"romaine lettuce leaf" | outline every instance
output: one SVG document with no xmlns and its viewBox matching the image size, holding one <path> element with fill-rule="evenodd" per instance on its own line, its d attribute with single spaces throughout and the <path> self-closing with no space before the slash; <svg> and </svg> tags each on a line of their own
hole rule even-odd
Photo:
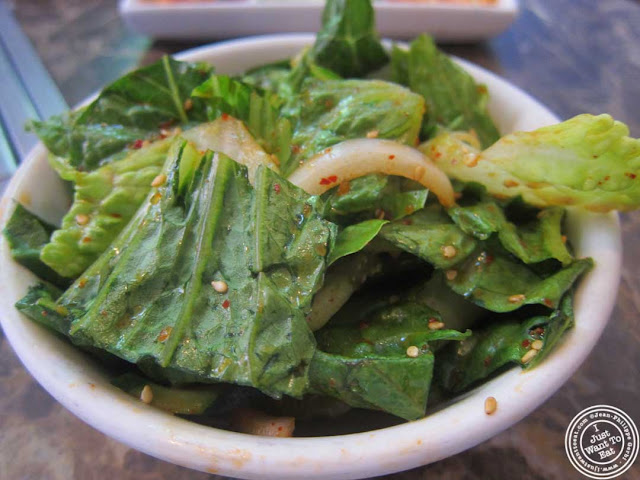
<svg viewBox="0 0 640 480">
<path fill-rule="evenodd" d="M 21 299 L 15 305 L 18 310 L 33 320 L 50 329 L 67 336 L 69 323 L 67 317 L 68 311 L 64 308 L 58 305 L 56 302 L 63 292 L 59 289 L 50 284 L 44 283 L 39 283 L 29 288 L 27 294 Z"/>
<path fill-rule="evenodd" d="M 130 362 L 157 365 L 173 381 L 225 382 L 253 386 L 273 396 L 287 394 L 298 397 L 306 390 L 308 365 L 313 355 L 315 342 L 305 320 L 314 292 L 319 288 L 336 228 L 321 218 L 319 200 L 304 193 L 266 167 L 257 169 L 254 189 L 248 182 L 247 169 L 222 154 L 207 154 L 195 162 L 189 157 L 199 154 L 185 141 L 166 169 L 167 183 L 154 189 L 136 215 L 111 246 L 56 303 L 68 311 L 69 333 L 74 342 L 103 349 Z M 211 281 L 225 281 L 228 289 L 216 289 Z"/>
<path fill-rule="evenodd" d="M 311 363 L 309 376 L 312 392 L 334 397 L 354 407 L 382 410 L 409 420 L 413 420 L 424 417 L 432 374 L 434 360 L 432 352 L 423 353 L 416 358 L 411 358 L 404 355 L 392 355 L 388 356 L 372 355 L 353 357 L 327 353 L 317 350 Z"/>
<path fill-rule="evenodd" d="M 503 197 L 514 197 L 519 195 L 528 203 L 539 207 L 554 206 L 577 206 L 599 212 L 614 210 L 631 210 L 640 206 L 640 149 L 640 139 L 630 138 L 628 128 L 608 115 L 595 116 L 583 114 L 556 125 L 549 126 L 530 132 L 518 132 L 505 136 L 488 149 L 479 152 L 450 134 L 442 134 L 420 148 L 443 170 L 451 177 L 464 181 L 474 181 L 484 184 L 491 195 Z"/>
<path fill-rule="evenodd" d="M 461 264 L 455 266 L 455 277 L 447 280 L 447 284 L 457 293 L 480 306 L 494 312 L 507 312 L 515 310 L 524 305 L 537 304 L 544 305 L 550 308 L 557 308 L 562 297 L 580 275 L 588 271 L 594 265 L 590 258 L 576 260 L 565 267 L 543 276 L 535 270 L 515 259 L 495 244 L 488 243 L 481 246 Z"/>
<path fill-rule="evenodd" d="M 439 268 L 449 268 L 461 262 L 474 251 L 478 242 L 475 238 L 465 233 L 455 224 L 450 219 L 438 203 L 432 203 L 421 210 L 401 220 L 394 221 L 384 226 L 380 233 L 380 237 L 405 251 L 413 254 Z"/>
<path fill-rule="evenodd" d="M 335 244 L 328 256 L 328 264 L 330 265 L 340 258 L 357 252 L 363 249 L 371 240 L 377 236 L 383 226 L 388 221 L 376 219 L 372 219 L 348 226 L 341 230 L 336 238 Z"/>
<path fill-rule="evenodd" d="M 70 209 L 63 218 L 61 228 L 53 232 L 50 242 L 43 246 L 40 257 L 43 262 L 60 275 L 67 278 L 76 278 L 103 253 L 133 216 L 149 192 L 153 179 L 160 173 L 172 140 L 164 138 L 138 150 L 132 150 L 123 159 L 111 162 L 91 172 L 73 171 L 74 199 Z"/>
<path fill-rule="evenodd" d="M 396 304 L 389 304 L 362 309 L 360 315 L 338 315 L 324 328 L 316 332 L 318 347 L 310 368 L 311 388 L 316 392 L 335 397 L 352 406 L 383 410 L 406 419 L 415 419 L 424 416 L 434 362 L 433 350 L 430 343 L 445 340 L 460 340 L 469 336 L 470 332 L 464 333 L 448 330 L 434 330 L 429 327 L 430 322 L 440 320 L 439 314 L 422 303 L 402 301 Z M 408 346 L 416 346 L 418 350 L 416 358 L 407 355 Z"/>
<path fill-rule="evenodd" d="M 62 277 L 48 266 L 41 261 L 40 256 L 43 247 L 49 242 L 51 235 L 55 228 L 29 211 L 20 204 L 16 204 L 13 212 L 2 232 L 7 240 L 12 258 L 32 272 L 41 279 L 61 287 L 67 286 L 70 282 Z"/>
<path fill-rule="evenodd" d="M 423 137 L 431 138 L 440 127 L 450 130 L 475 131 L 482 145 L 486 147 L 498 140 L 500 135 L 487 110 L 488 92 L 485 86 L 477 84 L 473 77 L 437 48 L 432 38 L 426 35 L 421 35 L 412 41 L 407 58 L 397 51 L 393 53 L 394 78 L 402 83 L 407 80 L 411 90 L 423 96 L 426 102 L 426 111 L 422 131 Z"/>
<path fill-rule="evenodd" d="M 207 78 L 212 70 L 211 66 L 201 63 L 194 64 L 178 61 L 165 56 L 162 60 L 127 74 L 102 90 L 98 98 L 85 108 L 60 116 L 56 116 L 44 121 L 32 121 L 30 125 L 52 154 L 62 158 L 67 167 L 85 171 L 93 170 L 105 163 L 118 158 L 119 153 L 135 144 L 138 140 L 159 138 L 161 129 L 206 120 L 203 106 L 198 99 L 191 98 L 191 91 Z"/>
<path fill-rule="evenodd" d="M 540 363 L 553 349 L 566 330 L 573 326 L 572 294 L 568 293 L 562 300 L 558 309 L 548 316 L 537 316 L 524 320 L 513 318 L 509 319 L 495 318 L 495 321 L 485 327 L 475 330 L 471 336 L 459 343 L 450 345 L 438 352 L 435 373 L 438 384 L 452 392 L 459 392 L 475 384 L 500 368 L 510 363 L 519 365 L 523 368 L 530 368 Z M 526 354 L 532 350 L 532 343 L 538 340 L 542 341 L 542 346 L 532 359 L 527 359 Z"/>
<path fill-rule="evenodd" d="M 381 67 L 388 61 L 388 57 L 381 43 L 375 30 L 375 14 L 373 6 L 369 0 L 327 0 L 322 18 L 322 27 L 317 35 L 315 43 L 310 52 L 311 58 L 321 66 L 334 71 L 344 77 L 361 77 L 368 73 Z"/>
<path fill-rule="evenodd" d="M 364 218 L 372 218 L 376 216 L 382 216 L 386 219 L 397 220 L 413 213 L 423 208 L 428 196 L 428 190 L 404 178 L 379 174 L 370 174 L 352 180 L 330 190 L 323 195 L 326 202 L 325 217 L 336 223 L 349 224 Z"/>
<path fill-rule="evenodd" d="M 332 80 L 328 81 L 307 83 L 299 95 L 290 101 L 299 111 L 289 111 L 296 119 L 292 143 L 292 155 L 287 164 L 281 164 L 282 173 L 287 176 L 307 159 L 329 147 L 345 140 L 373 136 L 377 138 L 392 139 L 405 144 L 416 145 L 424 107 L 424 99 L 405 88 L 391 83 L 378 80 Z"/>
<path fill-rule="evenodd" d="M 574 259 L 566 247 L 566 238 L 562 234 L 562 223 L 564 216 L 564 210 L 556 206 L 540 210 L 533 208 L 516 208 L 522 203 L 517 200 L 510 202 L 499 201 L 486 194 L 484 188 L 478 185 L 468 185 L 463 191 L 463 196 L 457 205 L 446 210 L 450 217 L 464 232 L 481 240 L 486 240 L 495 232 L 504 248 L 527 264 L 542 262 L 554 258 L 566 266 Z M 517 215 L 508 213 L 519 211 Z"/>
<path fill-rule="evenodd" d="M 313 78 L 321 80 L 343 77 L 347 78 L 360 77 L 378 69 L 388 62 L 388 56 L 375 31 L 375 13 L 370 0 L 327 0 L 322 17 L 322 26 L 312 47 L 303 51 L 294 61 L 294 66 L 286 81 L 281 83 L 280 93 L 287 97 L 299 90 L 306 78 Z"/>
</svg>

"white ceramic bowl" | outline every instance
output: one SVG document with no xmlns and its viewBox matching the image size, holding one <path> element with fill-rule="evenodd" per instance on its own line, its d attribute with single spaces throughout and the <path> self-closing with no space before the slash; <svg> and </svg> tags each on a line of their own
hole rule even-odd
<svg viewBox="0 0 640 480">
<path fill-rule="evenodd" d="M 553 394 L 583 362 L 599 338 L 614 304 L 620 275 L 621 255 L 620 228 L 616 214 L 602 215 L 572 212 L 569 217 L 569 234 L 579 256 L 592 256 L 597 266 L 581 283 L 576 298 L 576 325 L 543 363 L 530 371 L 513 368 L 423 419 L 384 429 L 342 436 L 306 438 L 273 438 L 252 436 L 214 429 L 184 420 L 147 406 L 111 386 L 104 372 L 78 351 L 45 329 L 20 315 L 13 306 L 34 280 L 33 276 L 10 259 L 7 242 L 0 240 L 0 316 L 6 336 L 25 366 L 44 388 L 79 418 L 113 438 L 156 457 L 191 468 L 242 478 L 305 479 L 340 479 L 370 477 L 423 465 L 456 454 L 489 438 L 519 421 Z M 51 221 L 59 220 L 69 202 L 60 181 L 47 165 L 44 147 L 35 148 L 15 175 L 0 205 L 3 225 L 13 209 L 11 199 L 16 199 Z M 311 35 L 280 35 L 245 39 L 195 49 L 180 55 L 181 59 L 211 61 L 219 72 L 238 73 L 249 67 L 291 56 L 314 39 Z M 555 116 L 531 97 L 493 74 L 469 63 L 459 61 L 475 78 L 487 85 L 491 95 L 490 110 L 503 133 L 521 129 L 530 129 L 558 121 Z M 495 396 L 499 404 L 497 412 L 489 417 L 484 412 L 484 401 L 487 396 Z"/>
</svg>

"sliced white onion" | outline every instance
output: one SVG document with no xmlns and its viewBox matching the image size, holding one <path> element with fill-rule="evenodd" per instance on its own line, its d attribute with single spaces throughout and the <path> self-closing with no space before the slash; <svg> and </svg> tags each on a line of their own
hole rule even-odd
<svg viewBox="0 0 640 480">
<path fill-rule="evenodd" d="M 195 148 L 202 151 L 210 150 L 223 153 L 235 161 L 248 167 L 248 173 L 249 179 L 252 184 L 255 171 L 259 165 L 265 165 L 278 172 L 278 167 L 271 156 L 259 145 L 241 121 L 229 116 L 223 116 L 211 122 L 204 123 L 182 133 L 183 138 L 194 144 Z"/>
<path fill-rule="evenodd" d="M 427 157 L 418 150 L 391 140 L 377 139 L 356 139 L 342 142 L 309 159 L 287 179 L 311 194 L 320 194 L 342 182 L 373 173 L 402 176 L 419 182 L 437 196 L 441 204 L 447 208 L 455 204 L 454 192 L 449 178 Z"/>
</svg>

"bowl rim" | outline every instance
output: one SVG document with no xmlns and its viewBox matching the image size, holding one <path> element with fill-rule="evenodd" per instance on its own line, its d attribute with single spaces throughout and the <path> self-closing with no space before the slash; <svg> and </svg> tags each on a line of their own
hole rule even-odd
<svg viewBox="0 0 640 480">
<path fill-rule="evenodd" d="M 35 277 L 10 259 L 6 239 L 0 238 L 0 322 L 10 344 L 32 376 L 53 396 L 76 416 L 108 436 L 155 457 L 198 470 L 244 478 L 298 479 L 301 474 L 310 479 L 344 479 L 377 476 L 428 464 L 475 446 L 519 421 L 555 393 L 583 362 L 596 343 L 607 323 L 615 302 L 621 267 L 621 233 L 617 213 L 597 214 L 570 210 L 568 217 L 568 231 L 580 256 L 589 255 L 596 259 L 596 267 L 581 283 L 576 294 L 576 325 L 543 363 L 529 371 L 509 370 L 461 397 L 454 403 L 422 419 L 382 429 L 353 434 L 327 437 L 287 438 L 259 437 L 216 429 L 178 418 L 143 404 L 110 385 L 102 371 L 74 348 L 43 327 L 23 317 L 14 309 L 13 304 L 25 291 L 26 283 Z M 233 59 L 238 55 L 282 49 L 294 51 L 313 41 L 313 34 L 286 34 L 244 38 L 195 48 L 175 56 L 180 59 L 195 61 L 217 56 Z M 490 72 L 467 61 L 456 59 L 470 73 L 488 86 L 493 98 L 508 96 L 518 99 L 518 109 L 537 116 L 540 123 L 559 121 L 551 112 L 526 93 Z M 13 210 L 11 199 L 20 197 L 21 188 L 29 185 L 30 178 L 53 178 L 41 143 L 29 155 L 12 179 L 0 203 L 0 215 L 3 226 Z M 487 396 L 497 397 L 499 404 L 497 412 L 491 416 L 484 414 L 484 401 Z"/>
</svg>

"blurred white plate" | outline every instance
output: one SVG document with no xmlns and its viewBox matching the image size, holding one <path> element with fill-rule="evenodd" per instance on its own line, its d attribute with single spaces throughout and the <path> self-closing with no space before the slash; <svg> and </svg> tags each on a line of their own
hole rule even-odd
<svg viewBox="0 0 640 480">
<path fill-rule="evenodd" d="M 120 0 L 120 12 L 127 24 L 134 30 L 157 38 L 195 40 L 200 39 L 212 39 L 281 32 L 295 32 L 318 31 L 324 2 L 320 0 L 196 0 L 188 1 Z M 374 2 L 376 11 L 377 29 L 382 36 L 394 38 L 410 38 L 427 31 L 439 41 L 460 42 L 475 41 L 492 37 L 504 31 L 514 20 L 518 11 L 518 0 L 496 0 L 494 4 L 455 4 L 450 1 L 434 0 L 421 1 L 379 0 Z"/>
</svg>

